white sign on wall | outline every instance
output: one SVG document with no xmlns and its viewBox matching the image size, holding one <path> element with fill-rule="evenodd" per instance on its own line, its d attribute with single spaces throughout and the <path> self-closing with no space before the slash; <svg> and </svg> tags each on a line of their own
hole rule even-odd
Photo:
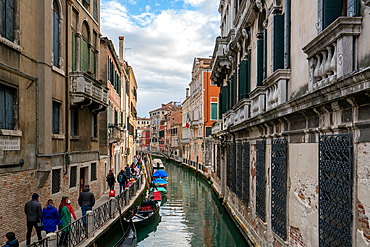
<svg viewBox="0 0 370 247">
<path fill-rule="evenodd" d="M 0 145 L 1 149 L 5 151 L 16 150 L 20 150 L 20 137 L 8 136 L 0 136 Z"/>
</svg>

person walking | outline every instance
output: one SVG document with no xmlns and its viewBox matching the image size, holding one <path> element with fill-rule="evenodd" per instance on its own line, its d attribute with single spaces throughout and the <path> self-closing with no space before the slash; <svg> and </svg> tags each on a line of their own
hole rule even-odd
<svg viewBox="0 0 370 247">
<path fill-rule="evenodd" d="M 56 230 L 56 226 L 60 224 L 61 224 L 61 222 L 59 214 L 57 209 L 54 205 L 54 203 L 52 199 L 49 199 L 47 202 L 46 206 L 44 207 L 42 212 L 43 224 L 43 229 L 47 234 L 51 232 L 55 232 Z"/>
<path fill-rule="evenodd" d="M 74 219 L 75 221 L 77 219 L 73 209 L 71 205 L 70 206 L 71 202 L 69 198 L 67 201 L 66 207 L 67 205 L 67 207 Z"/>
<path fill-rule="evenodd" d="M 59 246 L 68 246 L 68 243 L 67 243 L 69 235 L 70 229 L 71 231 L 70 227 L 66 227 L 71 224 L 71 215 L 69 210 L 67 206 L 68 202 L 68 198 L 67 196 L 63 196 L 61 202 L 59 206 L 59 212 L 62 223 L 58 227 L 59 230 L 62 230 Z"/>
<path fill-rule="evenodd" d="M 122 193 L 125 188 L 126 184 L 126 180 L 127 180 L 126 176 L 123 170 L 121 170 L 118 175 L 117 178 L 118 183 L 119 181 L 120 189 L 120 194 Z"/>
<path fill-rule="evenodd" d="M 82 213 L 82 217 L 84 217 L 85 216 L 87 211 L 92 210 L 92 208 L 95 204 L 95 198 L 93 192 L 90 191 L 89 186 L 90 185 L 86 185 L 83 189 L 83 190 L 80 194 L 78 200 L 78 204 L 80 205 Z M 86 222 L 85 218 L 83 218 L 84 227 L 86 227 Z"/>
<path fill-rule="evenodd" d="M 26 241 L 26 245 L 30 245 L 31 239 L 31 235 L 33 227 L 35 227 L 38 239 L 38 241 L 42 239 L 41 235 L 41 231 L 38 225 L 41 221 L 42 217 L 41 205 L 39 201 L 38 202 L 39 195 L 35 192 L 32 196 L 32 200 L 27 202 L 25 205 L 24 211 L 27 217 L 27 228 Z"/>
<path fill-rule="evenodd" d="M 138 164 L 137 163 L 137 156 L 135 154 L 134 159 L 134 165 Z"/>
<path fill-rule="evenodd" d="M 109 172 L 106 178 L 106 180 L 110 189 L 110 190 L 114 190 L 114 185 L 116 181 L 112 170 L 109 170 Z"/>
<path fill-rule="evenodd" d="M 15 236 L 15 233 L 13 232 L 7 232 L 5 236 L 7 240 L 5 245 L 1 247 L 18 247 L 19 245 L 19 243 Z"/>
<path fill-rule="evenodd" d="M 125 169 L 126 179 L 126 187 L 129 187 L 130 186 L 130 182 L 131 170 L 129 166 L 129 164 L 127 164 Z"/>
</svg>

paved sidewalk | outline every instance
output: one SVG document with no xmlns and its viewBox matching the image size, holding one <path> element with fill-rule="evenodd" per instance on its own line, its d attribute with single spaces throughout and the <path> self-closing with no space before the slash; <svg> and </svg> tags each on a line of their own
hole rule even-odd
<svg viewBox="0 0 370 247">
<path fill-rule="evenodd" d="M 105 203 L 110 200 L 109 197 L 109 191 L 107 191 L 97 200 L 96 200 L 95 204 L 93 208 L 93 209 L 97 208 Z M 31 244 L 38 241 L 36 233 L 37 232 L 33 229 L 32 235 L 33 234 L 34 234 L 31 239 Z M 80 208 L 77 209 L 79 210 L 74 209 L 75 214 L 77 219 L 79 219 L 81 216 L 82 218 L 82 212 Z M 119 194 L 119 185 L 117 182 L 114 187 L 117 195 Z M 20 247 L 26 247 L 26 241 L 24 241 L 20 243 Z M 44 231 L 42 231 L 42 238 L 45 238 L 46 236 L 46 232 Z M 71 217 L 72 222 L 74 222 L 74 221 L 73 217 Z"/>
</svg>

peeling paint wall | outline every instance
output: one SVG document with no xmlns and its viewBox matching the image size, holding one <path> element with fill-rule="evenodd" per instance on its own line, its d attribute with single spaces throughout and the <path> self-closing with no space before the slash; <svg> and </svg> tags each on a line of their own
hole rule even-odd
<svg viewBox="0 0 370 247">
<path fill-rule="evenodd" d="M 318 144 L 314 143 L 312 144 L 305 143 L 301 144 L 289 144 L 289 175 L 290 179 L 289 192 L 289 213 L 290 237 L 296 237 L 299 231 L 301 241 L 300 245 L 291 245 L 294 246 L 319 246 L 318 225 L 318 148 Z M 296 240 L 291 239 L 291 243 L 300 242 Z"/>
</svg>

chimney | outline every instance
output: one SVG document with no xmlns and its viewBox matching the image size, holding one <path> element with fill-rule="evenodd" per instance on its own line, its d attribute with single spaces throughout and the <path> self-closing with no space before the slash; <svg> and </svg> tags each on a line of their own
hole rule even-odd
<svg viewBox="0 0 370 247">
<path fill-rule="evenodd" d="M 190 97 L 189 96 L 189 88 L 186 88 L 186 98 Z"/>
<path fill-rule="evenodd" d="M 122 64 L 124 60 L 124 38 L 123 36 L 119 36 L 119 60 Z"/>
</svg>

